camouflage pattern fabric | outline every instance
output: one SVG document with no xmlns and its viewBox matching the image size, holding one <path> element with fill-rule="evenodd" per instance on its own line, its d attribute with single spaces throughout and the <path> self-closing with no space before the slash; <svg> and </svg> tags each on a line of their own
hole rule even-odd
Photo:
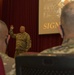
<svg viewBox="0 0 74 75">
<path fill-rule="evenodd" d="M 31 48 L 31 40 L 30 36 L 27 32 L 14 34 L 12 29 L 11 31 L 10 29 L 10 36 L 11 34 L 12 38 L 16 38 L 16 47 L 15 56 L 19 55 L 20 53 L 21 51 L 21 53 L 26 52 Z"/>
<path fill-rule="evenodd" d="M 44 50 L 37 55 L 46 55 L 51 56 L 57 54 L 74 54 L 74 38 L 70 38 L 72 39 L 64 39 L 64 40 L 62 44 L 62 45 L 54 47 Z"/>
<path fill-rule="evenodd" d="M 7 55 L 0 52 L 0 55 L 2 59 L 5 71 L 6 75 L 16 75 L 15 68 L 15 60 L 12 58 L 8 56 Z"/>
</svg>

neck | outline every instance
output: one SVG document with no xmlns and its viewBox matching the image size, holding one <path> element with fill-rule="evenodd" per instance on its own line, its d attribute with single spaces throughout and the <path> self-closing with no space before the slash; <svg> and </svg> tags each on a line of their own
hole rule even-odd
<svg viewBox="0 0 74 75">
<path fill-rule="evenodd" d="M 64 36 L 64 39 L 74 38 L 74 33 L 70 33 L 72 34 L 68 34 Z"/>
<path fill-rule="evenodd" d="M 0 52 L 5 53 L 6 51 L 6 46 L 4 42 L 0 41 Z"/>
</svg>

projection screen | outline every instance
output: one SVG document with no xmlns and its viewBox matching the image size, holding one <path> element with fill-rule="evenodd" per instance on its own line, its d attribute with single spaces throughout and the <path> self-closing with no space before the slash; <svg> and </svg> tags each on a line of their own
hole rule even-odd
<svg viewBox="0 0 74 75">
<path fill-rule="evenodd" d="M 41 34 L 52 34 L 59 33 L 58 28 L 58 27 L 60 24 L 60 16 L 62 7 L 70 1 L 74 1 L 74 0 L 39 0 L 39 31 L 38 29 L 40 35 Z"/>
</svg>

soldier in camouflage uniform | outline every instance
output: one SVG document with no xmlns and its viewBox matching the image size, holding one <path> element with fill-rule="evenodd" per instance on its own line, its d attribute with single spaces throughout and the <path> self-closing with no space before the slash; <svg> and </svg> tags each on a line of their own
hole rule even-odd
<svg viewBox="0 0 74 75">
<path fill-rule="evenodd" d="M 13 25 L 11 25 L 10 30 L 10 36 L 11 34 L 12 38 L 16 38 L 16 46 L 15 57 L 22 53 L 27 52 L 31 47 L 31 40 L 30 35 L 26 32 L 25 31 L 25 27 L 23 26 L 20 27 L 20 33 L 14 34 L 13 31 L 14 28 Z"/>
<path fill-rule="evenodd" d="M 15 68 L 15 63 L 14 59 L 10 57 L 5 54 L 0 52 L 0 56 L 2 57 L 3 63 L 5 70 L 6 75 L 16 75 Z"/>
<path fill-rule="evenodd" d="M 5 55 L 7 46 L 10 36 L 8 34 L 8 30 L 6 24 L 2 21 L 0 19 L 0 56 L 2 59 L 5 71 L 5 75 L 16 75 L 15 70 L 15 60 L 7 55 L 6 54 Z"/>
<path fill-rule="evenodd" d="M 59 54 L 74 54 L 74 1 L 73 1 L 71 2 L 70 2 L 63 7 L 61 15 L 61 22 L 60 29 L 61 37 L 63 37 L 63 42 L 61 46 L 54 47 L 49 49 L 44 50 L 38 55 L 50 55 L 48 56 Z"/>
</svg>

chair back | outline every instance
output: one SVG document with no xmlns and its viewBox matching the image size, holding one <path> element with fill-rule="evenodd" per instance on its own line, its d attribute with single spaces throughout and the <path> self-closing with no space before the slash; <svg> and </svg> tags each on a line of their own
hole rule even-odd
<svg viewBox="0 0 74 75">
<path fill-rule="evenodd" d="M 25 56 L 20 56 L 16 57 L 16 75 L 74 75 L 74 55 L 72 56 L 68 55 L 70 56 L 65 55 L 67 56 L 36 56 L 32 55 L 34 56 L 30 55 L 32 56 L 28 55 L 29 56 L 23 55 Z"/>
</svg>

